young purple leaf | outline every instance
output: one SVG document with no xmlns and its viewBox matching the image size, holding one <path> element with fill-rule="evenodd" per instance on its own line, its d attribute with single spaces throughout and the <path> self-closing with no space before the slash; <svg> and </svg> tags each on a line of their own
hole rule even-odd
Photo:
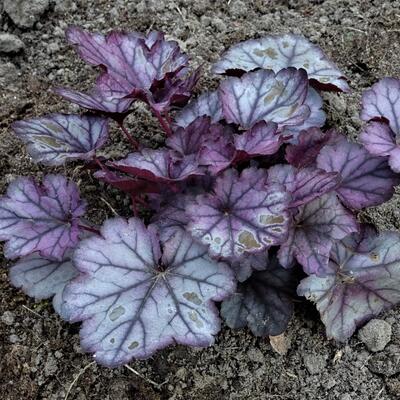
<svg viewBox="0 0 400 400">
<path fill-rule="evenodd" d="M 274 122 L 281 126 L 296 125 L 302 124 L 310 115 L 310 108 L 304 103 L 307 96 L 308 86 L 307 73 L 303 70 L 297 70 L 294 68 L 287 68 L 275 73 L 269 70 L 261 70 L 244 74 L 241 78 L 231 77 L 222 82 L 219 88 L 220 100 L 222 104 L 223 114 L 228 123 L 234 123 L 239 125 L 244 129 L 249 129 L 255 125 L 258 121 Z"/>
<path fill-rule="evenodd" d="M 356 328 L 384 310 L 392 307 L 400 302 L 400 237 L 398 233 L 392 232 L 384 232 L 379 235 L 368 230 L 366 235 L 353 235 L 340 242 L 335 243 L 332 249 L 325 277 L 320 277 L 312 275 L 301 282 L 298 288 L 298 294 L 316 303 L 322 320 L 326 327 L 327 336 L 341 342 L 345 342 L 354 332 Z"/>
<path fill-rule="evenodd" d="M 312 167 L 297 170 L 293 166 L 279 164 L 272 167 L 268 170 L 268 183 L 278 183 L 286 187 L 286 189 L 292 196 L 290 207 L 297 207 L 308 203 L 316 198 L 321 196 L 336 189 L 339 183 L 339 179 L 338 174 L 334 172 L 328 173 L 320 169 Z"/>
<path fill-rule="evenodd" d="M 182 127 L 186 127 L 199 117 L 206 116 L 210 117 L 212 123 L 216 123 L 223 119 L 222 106 L 217 91 L 212 92 L 207 92 L 201 95 L 197 98 L 193 100 L 185 107 L 180 111 L 176 117 L 176 124 Z"/>
<path fill-rule="evenodd" d="M 250 158 L 255 156 L 275 154 L 279 149 L 285 138 L 281 134 L 277 133 L 277 124 L 271 122 L 267 123 L 263 121 L 260 121 L 249 130 L 240 135 L 235 135 L 234 141 L 236 149 L 238 152 L 237 158 L 242 159 Z"/>
<path fill-rule="evenodd" d="M 61 261 L 56 261 L 45 258 L 36 253 L 20 259 L 15 265 L 11 267 L 9 277 L 12 285 L 17 288 L 21 288 L 24 293 L 38 300 L 53 298 L 53 306 L 55 310 L 63 319 L 68 319 L 64 311 L 62 305 L 62 294 L 65 287 L 69 282 L 79 274 L 71 261 L 72 251 L 67 251 L 64 257 Z"/>
<path fill-rule="evenodd" d="M 143 149 L 142 151 L 129 154 L 127 158 L 122 160 L 110 163 L 111 166 L 119 170 L 151 182 L 160 183 L 171 183 L 184 180 L 192 176 L 204 174 L 197 162 L 194 156 L 189 156 L 185 157 L 181 160 L 174 159 L 170 150 L 164 149 L 153 150 L 151 149 Z"/>
<path fill-rule="evenodd" d="M 318 155 L 321 150 L 325 145 L 334 143 L 339 139 L 339 135 L 335 130 L 331 129 L 324 133 L 318 128 L 311 128 L 299 133 L 297 144 L 290 144 L 286 149 L 286 153 L 285 157 L 288 163 L 298 168 L 306 167 L 315 163 Z"/>
<path fill-rule="evenodd" d="M 293 313 L 293 303 L 292 299 L 295 295 L 296 282 L 293 269 L 288 270 L 283 268 L 274 258 L 267 266 L 266 271 L 256 272 L 245 282 L 239 284 L 236 293 L 231 297 L 223 301 L 221 308 L 221 316 L 229 327 L 235 329 L 239 329 L 248 326 L 253 334 L 257 336 L 275 336 L 280 334 L 285 331 Z"/>
<path fill-rule="evenodd" d="M 339 197 L 346 206 L 355 209 L 360 209 L 381 204 L 391 198 L 394 192 L 394 186 L 400 182 L 399 178 L 392 172 L 385 158 L 370 155 L 367 150 L 357 143 L 351 143 L 344 139 L 332 145 L 325 146 L 321 151 L 317 159 L 317 166 L 322 169 L 328 172 L 338 172 L 341 178 L 339 187 L 336 189 Z"/>
<path fill-rule="evenodd" d="M 12 259 L 30 254 L 39 251 L 42 256 L 58 260 L 62 260 L 67 249 L 75 247 L 77 243 L 80 230 L 79 225 L 79 217 L 83 215 L 85 211 L 86 203 L 80 199 L 77 186 L 62 175 L 47 175 L 43 180 L 42 185 L 37 184 L 33 179 L 24 177 L 18 178 L 10 184 L 6 195 L 0 198 L 0 240 L 7 240 L 4 251 L 6 257 Z"/>
<path fill-rule="evenodd" d="M 245 252 L 252 253 L 260 252 L 273 245 L 281 244 L 286 238 L 289 220 L 287 208 L 290 198 L 281 185 L 266 185 L 266 171 L 249 168 L 242 171 L 240 178 L 236 171 L 231 169 L 224 172 L 222 176 L 217 178 L 213 194 L 206 194 L 197 196 L 195 201 L 189 204 L 186 209 L 190 222 L 187 228 L 193 236 L 209 246 L 210 255 L 228 258 L 238 258 L 243 257 Z"/>
<path fill-rule="evenodd" d="M 82 159 L 86 160 L 91 159 L 94 155 L 96 150 L 104 145 L 108 137 L 108 120 L 101 117 L 58 114 L 55 114 L 44 117 L 35 119 L 16 121 L 12 126 L 15 133 L 23 142 L 28 144 L 27 148 L 28 152 L 35 162 L 39 162 L 48 165 L 61 165 L 69 160 Z"/>
<path fill-rule="evenodd" d="M 294 216 L 294 221 L 293 225 L 289 230 L 289 239 L 279 248 L 279 260 L 284 267 L 288 267 L 292 266 L 295 257 L 303 267 L 304 271 L 308 274 L 313 274 L 324 275 L 328 264 L 329 254 L 333 244 L 337 240 L 341 239 L 353 232 L 358 232 L 358 225 L 355 217 L 342 206 L 335 193 L 328 193 L 299 208 L 298 212 Z"/>
<path fill-rule="evenodd" d="M 338 90 L 346 92 L 350 90 L 346 80 L 343 74 L 333 62 L 329 60 L 320 47 L 312 43 L 302 36 L 293 34 L 288 34 L 284 35 L 268 36 L 260 39 L 245 41 L 231 47 L 213 67 L 213 72 L 219 74 L 227 73 L 231 70 L 251 71 L 259 68 L 266 69 L 271 69 L 275 72 L 288 67 L 303 68 L 307 71 L 309 79 L 319 87 L 325 89 Z"/>
<path fill-rule="evenodd" d="M 113 367 L 127 363 L 134 358 L 139 359 L 149 357 L 158 350 L 175 343 L 201 347 L 211 345 L 220 327 L 218 312 L 212 301 L 221 301 L 235 290 L 234 276 L 227 266 L 210 259 L 205 248 L 195 242 L 182 231 L 177 232 L 164 246 L 163 255 L 154 226 L 146 228 L 140 220 L 133 218 L 128 221 L 119 218 L 106 221 L 101 231 L 103 237 L 93 237 L 82 242 L 75 254 L 74 261 L 78 269 L 82 274 L 67 287 L 64 293 L 65 307 L 72 321 L 83 321 L 80 335 L 82 348 L 86 351 L 94 353 L 97 361 L 103 365 Z"/>
<path fill-rule="evenodd" d="M 80 106 L 90 110 L 97 111 L 108 114 L 115 119 L 121 119 L 128 114 L 130 107 L 134 100 L 133 98 L 128 98 L 108 97 L 102 93 L 100 89 L 96 87 L 96 88 L 89 92 L 85 93 L 65 88 L 57 88 L 53 89 L 54 92 L 69 101 Z"/>
<path fill-rule="evenodd" d="M 369 153 L 373 155 L 383 157 L 388 156 L 388 163 L 393 171 L 399 173 L 400 171 L 400 147 L 397 143 L 395 135 L 391 128 L 386 123 L 376 122 L 373 121 L 366 125 L 361 132 L 360 139 L 362 143 Z"/>
<path fill-rule="evenodd" d="M 388 122 L 395 135 L 400 135 L 400 80 L 395 78 L 383 78 L 369 89 L 364 92 L 362 98 L 362 104 L 361 119 L 365 121 L 376 120 L 383 120 Z"/>
<path fill-rule="evenodd" d="M 284 129 L 284 135 L 291 136 L 289 142 L 293 144 L 297 144 L 298 142 L 299 134 L 304 130 L 317 127 L 321 127 L 325 124 L 326 118 L 326 114 L 322 109 L 323 103 L 323 99 L 317 91 L 311 87 L 309 87 L 307 97 L 304 104 L 310 108 L 310 115 L 302 124 L 293 126 L 289 126 Z"/>
</svg>

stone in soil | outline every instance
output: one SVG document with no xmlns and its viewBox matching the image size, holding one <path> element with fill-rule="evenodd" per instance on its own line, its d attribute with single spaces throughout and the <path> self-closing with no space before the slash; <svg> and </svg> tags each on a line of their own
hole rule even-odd
<svg viewBox="0 0 400 400">
<path fill-rule="evenodd" d="M 24 47 L 24 43 L 15 35 L 7 33 L 0 33 L 0 52 L 7 53 L 16 53 L 23 49 Z"/>
<path fill-rule="evenodd" d="M 383 320 L 377 319 L 372 319 L 359 331 L 358 336 L 361 341 L 365 344 L 369 351 L 376 352 L 384 350 L 387 344 L 390 342 L 392 334 L 392 329 L 390 324 Z"/>
<path fill-rule="evenodd" d="M 32 28 L 39 19 L 42 14 L 48 9 L 49 5 L 49 0 L 4 0 L 4 9 L 14 23 L 16 25 L 21 28 Z"/>
</svg>

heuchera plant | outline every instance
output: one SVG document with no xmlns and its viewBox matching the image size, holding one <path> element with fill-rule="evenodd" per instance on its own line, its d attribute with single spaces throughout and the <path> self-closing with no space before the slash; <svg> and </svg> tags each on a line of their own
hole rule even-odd
<svg viewBox="0 0 400 400">
<path fill-rule="evenodd" d="M 86 93 L 66 88 L 56 88 L 55 93 L 87 110 L 80 115 L 55 114 L 13 123 L 14 133 L 24 142 L 33 161 L 53 167 L 81 159 L 96 178 L 128 194 L 132 201 L 132 218 L 109 218 L 100 228 L 83 218 L 87 205 L 80 197 L 77 185 L 62 175 L 47 175 L 40 182 L 28 177 L 17 177 L 0 200 L 0 239 L 6 242 L 4 256 L 17 262 L 10 268 L 11 283 L 36 299 L 53 298 L 54 309 L 67 321 L 82 322 L 81 343 L 84 350 L 93 353 L 99 363 L 113 367 L 148 356 L 173 343 L 202 347 L 212 344 L 223 319 L 230 328 L 248 327 L 256 336 L 275 336 L 284 332 L 292 315 L 296 293 L 315 302 L 329 337 L 344 343 L 361 323 L 400 302 L 400 233 L 375 231 L 373 227 L 357 222 L 357 211 L 389 201 L 400 181 L 400 80 L 385 78 L 363 94 L 361 118 L 369 123 L 362 129 L 361 144 L 348 141 L 344 135 L 331 128 L 324 132 L 325 116 L 320 90 L 349 91 L 347 80 L 321 49 L 299 35 L 270 36 L 233 45 L 212 68 L 213 73 L 225 75 L 217 90 L 191 97 L 201 71 L 189 71 L 188 59 L 176 42 L 167 40 L 162 33 L 113 32 L 105 36 L 70 27 L 66 37 L 83 60 L 101 70 L 93 89 Z M 123 123 L 137 101 L 145 102 L 165 133 L 165 147 L 146 149 Z M 109 125 L 114 121 L 122 131 L 133 150 L 126 158 L 113 160 L 96 156 L 109 140 Z"/>
</svg>

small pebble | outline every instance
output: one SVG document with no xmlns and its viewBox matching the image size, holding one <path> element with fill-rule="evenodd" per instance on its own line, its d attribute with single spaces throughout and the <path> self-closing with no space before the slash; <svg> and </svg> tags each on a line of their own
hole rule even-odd
<svg viewBox="0 0 400 400">
<path fill-rule="evenodd" d="M 5 324 L 9 326 L 13 325 L 15 320 L 15 314 L 9 311 L 5 311 L 2 315 L 1 317 L 1 321 Z"/>
<path fill-rule="evenodd" d="M 7 53 L 16 53 L 23 49 L 24 47 L 24 43 L 15 35 L 7 33 L 0 33 L 0 52 Z"/>
<path fill-rule="evenodd" d="M 320 355 L 309 354 L 304 356 L 303 360 L 306 368 L 311 375 L 319 374 L 320 372 L 326 368 L 326 357 L 321 355 Z"/>
<path fill-rule="evenodd" d="M 358 336 L 361 341 L 365 344 L 369 351 L 374 352 L 382 351 L 390 341 L 392 334 L 392 328 L 390 324 L 383 320 L 377 319 L 372 319 L 359 331 Z"/>
</svg>

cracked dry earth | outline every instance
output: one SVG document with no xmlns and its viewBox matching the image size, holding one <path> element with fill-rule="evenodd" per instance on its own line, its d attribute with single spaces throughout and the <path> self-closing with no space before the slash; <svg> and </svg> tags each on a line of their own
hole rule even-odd
<svg viewBox="0 0 400 400">
<path fill-rule="evenodd" d="M 335 125 L 354 140 L 361 124 L 358 117 L 361 91 L 383 76 L 400 76 L 400 1 L 364 0 L 251 0 L 175 0 L 48 0 L 14 1 L 16 6 L 41 7 L 41 13 L 32 13 L 33 23 L 30 27 L 17 26 L 5 11 L 7 0 L 0 2 L 0 32 L 16 35 L 23 43 L 14 43 L 16 52 L 0 53 L 0 192 L 4 192 L 7 185 L 17 174 L 42 176 L 45 169 L 31 163 L 18 140 L 12 136 L 9 126 L 13 120 L 59 111 L 74 112 L 74 107 L 61 101 L 48 91 L 51 86 L 59 85 L 82 89 L 88 88 L 93 77 L 92 70 L 79 61 L 63 39 L 64 29 L 72 23 L 103 32 L 115 28 L 144 31 L 151 29 L 163 30 L 191 55 L 194 65 L 204 64 L 204 74 L 198 89 L 215 86 L 218 80 L 209 74 L 209 66 L 225 48 L 236 42 L 270 33 L 298 32 L 317 43 L 334 59 L 350 79 L 353 90 L 349 95 L 324 94 L 329 126 Z M 267 340 L 254 338 L 246 331 L 233 331 L 224 327 L 212 348 L 199 350 L 177 347 L 164 350 L 151 359 L 129 364 L 140 376 L 125 367 L 109 370 L 98 366 L 79 349 L 78 326 L 65 324 L 55 315 L 47 302 L 35 303 L 7 283 L 7 262 L 2 258 L 0 249 L 0 398 L 6 400 L 34 399 L 49 400 L 67 399 L 154 400 L 264 399 L 393 400 L 400 398 L 400 308 L 380 316 L 392 326 L 391 341 L 382 352 L 370 353 L 356 335 L 347 344 L 339 347 L 324 337 L 324 330 L 316 312 L 310 304 L 299 302 L 286 334 L 292 345 L 286 357 L 274 352 Z M 64 172 L 81 185 L 83 196 L 89 200 L 89 218 L 100 223 L 115 210 L 122 215 L 128 215 L 127 199 L 116 191 L 105 188 L 73 163 Z M 127 122 L 145 144 L 155 147 L 164 142 L 155 122 L 142 106 L 138 106 Z M 400 229 L 399 191 L 389 203 L 364 213 L 361 218 L 385 229 Z M 106 156 L 114 157 L 128 153 L 128 145 L 116 131 Z"/>
</svg>

